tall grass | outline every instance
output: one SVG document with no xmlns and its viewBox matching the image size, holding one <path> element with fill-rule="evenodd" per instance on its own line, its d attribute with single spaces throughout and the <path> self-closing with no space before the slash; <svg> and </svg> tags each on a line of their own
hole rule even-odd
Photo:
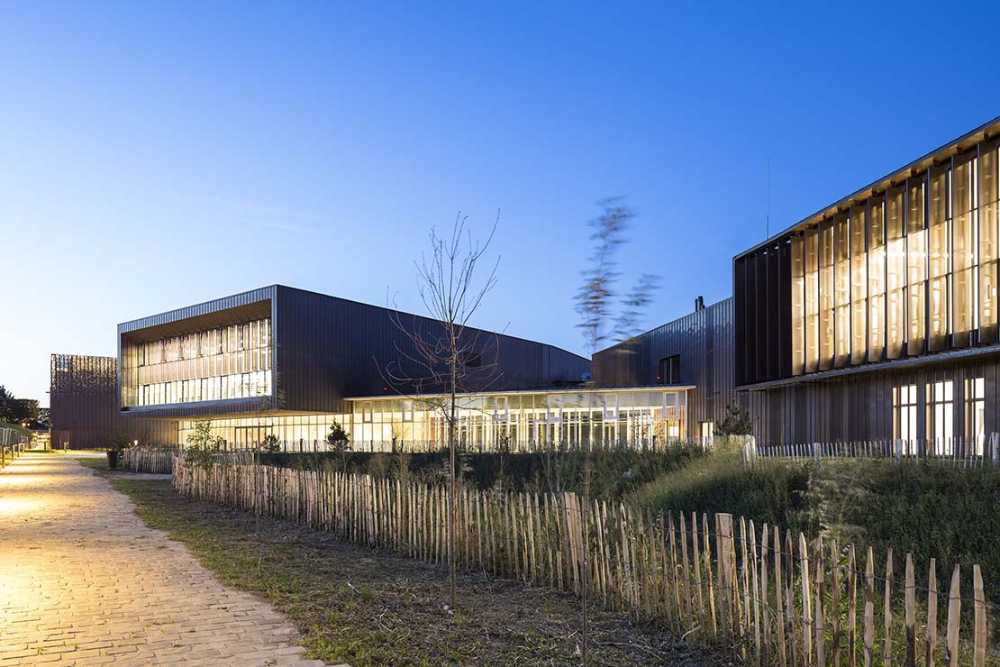
<svg viewBox="0 0 1000 667">
<path fill-rule="evenodd" d="M 723 451 L 661 476 L 636 491 L 637 502 L 657 510 L 726 512 L 815 536 L 836 537 L 841 543 L 852 542 L 859 548 L 870 545 L 881 551 L 890 545 L 898 555 L 912 552 L 918 572 L 925 572 L 931 558 L 937 558 L 940 578 L 958 563 L 968 572 L 972 564 L 980 564 L 987 575 L 996 573 L 997 580 L 986 579 L 988 599 L 1000 603 L 1000 470 L 989 468 L 962 468 L 938 463 L 840 460 L 819 463 L 769 460 L 749 468 L 742 464 L 738 453 Z"/>
</svg>

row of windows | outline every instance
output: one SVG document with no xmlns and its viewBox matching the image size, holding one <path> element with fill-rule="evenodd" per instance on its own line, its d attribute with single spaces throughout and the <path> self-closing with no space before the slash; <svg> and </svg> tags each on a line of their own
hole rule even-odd
<svg viewBox="0 0 1000 667">
<path fill-rule="evenodd" d="M 955 439 L 954 418 L 955 397 L 953 380 L 931 382 L 925 385 L 926 415 L 926 439 L 933 443 L 935 454 L 955 454 L 953 443 Z M 907 384 L 892 388 L 894 438 L 908 443 L 911 453 L 915 453 L 915 444 L 919 438 L 918 429 L 918 385 Z M 964 406 L 964 430 L 966 442 L 974 443 L 975 452 L 981 456 L 985 439 L 985 383 L 983 377 L 965 379 Z"/>
<path fill-rule="evenodd" d="M 136 344 L 137 366 L 149 366 L 222 354 L 247 350 L 254 350 L 269 347 L 271 342 L 271 319 L 266 319 L 237 324 L 165 339 Z"/>
<path fill-rule="evenodd" d="M 799 374 L 995 341 L 997 320 L 997 212 L 998 150 L 995 144 L 983 145 L 836 214 L 791 239 L 792 299 L 792 372 Z"/>
<path fill-rule="evenodd" d="M 140 385 L 137 394 L 137 405 L 145 406 L 242 398 L 270 395 L 272 391 L 271 380 L 271 370 L 205 378 L 174 381 Z"/>
</svg>

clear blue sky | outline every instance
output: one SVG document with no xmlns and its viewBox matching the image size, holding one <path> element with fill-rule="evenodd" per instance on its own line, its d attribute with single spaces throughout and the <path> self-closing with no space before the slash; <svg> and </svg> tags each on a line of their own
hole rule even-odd
<svg viewBox="0 0 1000 667">
<path fill-rule="evenodd" d="M 282 283 L 382 305 L 393 291 L 402 307 L 419 311 L 412 264 L 431 225 L 448 226 L 459 208 L 483 231 L 501 209 L 499 283 L 476 324 L 584 352 L 572 301 L 588 249 L 584 225 L 602 197 L 624 194 L 640 214 L 621 253 L 626 282 L 640 272 L 658 272 L 665 280 L 643 325 L 652 326 L 689 312 L 696 294 L 713 302 L 729 295 L 731 257 L 764 237 L 768 160 L 771 164 L 770 229 L 776 230 L 1000 113 L 996 3 L 918 7 L 920 3 L 831 3 L 826 7 L 647 3 L 426 4 L 408 3 L 0 3 L 0 215 L 5 291 L 0 341 L 0 381 L 19 395 L 47 400 L 49 352 L 114 355 L 117 322 L 272 283 Z"/>
</svg>

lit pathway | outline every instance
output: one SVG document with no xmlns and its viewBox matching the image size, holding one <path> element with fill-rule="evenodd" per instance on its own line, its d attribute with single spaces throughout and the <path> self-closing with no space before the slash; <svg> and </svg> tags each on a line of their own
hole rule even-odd
<svg viewBox="0 0 1000 667">
<path fill-rule="evenodd" d="M 224 587 L 180 544 L 169 540 L 163 532 L 150 529 L 134 514 L 132 502 L 111 488 L 109 482 L 67 455 L 29 453 L 0 471 L 0 667 L 25 664 L 80 665 L 112 664 L 119 665 L 179 664 L 234 665 L 323 665 L 303 659 L 294 627 L 266 603 L 256 597 Z"/>
</svg>

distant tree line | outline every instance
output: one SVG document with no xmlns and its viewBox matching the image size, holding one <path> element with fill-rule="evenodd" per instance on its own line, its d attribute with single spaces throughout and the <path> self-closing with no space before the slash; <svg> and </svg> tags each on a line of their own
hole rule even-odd
<svg viewBox="0 0 1000 667">
<path fill-rule="evenodd" d="M 20 399 L 16 398 L 2 385 L 0 385 L 0 422 L 19 423 L 26 421 L 37 421 L 39 414 L 38 401 L 33 399 Z"/>
</svg>

